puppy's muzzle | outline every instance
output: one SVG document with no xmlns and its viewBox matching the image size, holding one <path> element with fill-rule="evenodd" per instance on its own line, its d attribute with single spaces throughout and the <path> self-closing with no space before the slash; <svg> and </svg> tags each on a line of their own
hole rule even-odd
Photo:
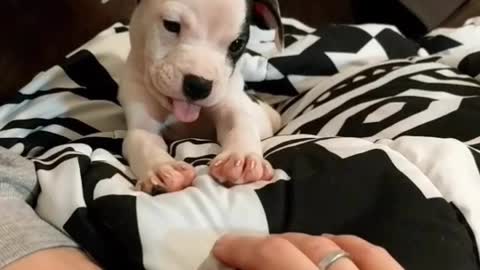
<svg viewBox="0 0 480 270">
<path fill-rule="evenodd" d="M 190 74 L 184 76 L 183 87 L 183 92 L 186 98 L 192 101 L 196 101 L 201 100 L 207 98 L 210 94 L 212 90 L 213 82 L 211 81 L 195 75 Z"/>
</svg>

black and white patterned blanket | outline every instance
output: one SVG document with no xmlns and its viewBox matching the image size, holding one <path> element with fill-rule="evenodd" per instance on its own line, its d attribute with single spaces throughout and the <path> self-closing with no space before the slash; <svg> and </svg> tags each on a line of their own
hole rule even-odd
<svg viewBox="0 0 480 270">
<path fill-rule="evenodd" d="M 439 30 L 421 41 L 422 46 L 405 38 L 393 27 L 382 25 L 333 25 L 320 29 L 313 29 L 294 20 L 286 19 L 287 47 L 281 55 L 272 55 L 274 33 L 254 28 L 249 53 L 240 61 L 250 89 L 259 92 L 282 113 L 284 125 L 278 135 L 262 142 L 266 155 L 276 169 L 275 182 L 267 185 L 261 183 L 227 189 L 217 184 L 207 173 L 207 164 L 219 150 L 217 143 L 193 138 L 172 143 L 169 150 L 174 157 L 193 164 L 199 173 L 193 186 L 181 192 L 151 196 L 132 190 L 133 176 L 121 154 L 121 145 L 125 130 L 124 115 L 116 99 L 118 74 L 128 51 L 128 26 L 115 25 L 67 57 L 65 62 L 40 74 L 8 103 L 0 107 L 0 145 L 35 160 L 41 191 L 36 207 L 39 215 L 72 237 L 107 269 L 189 270 L 194 269 L 214 270 L 209 252 L 215 240 L 224 232 L 237 232 L 266 234 L 293 231 L 313 234 L 332 233 L 356 234 L 384 247 L 408 269 L 479 269 L 478 246 L 480 235 L 480 83 L 473 78 L 480 73 L 480 27 L 471 21 L 461 29 Z"/>
</svg>

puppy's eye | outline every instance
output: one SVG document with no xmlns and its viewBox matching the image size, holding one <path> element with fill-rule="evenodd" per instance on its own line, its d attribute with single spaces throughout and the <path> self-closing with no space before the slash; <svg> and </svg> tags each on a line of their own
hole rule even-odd
<svg viewBox="0 0 480 270">
<path fill-rule="evenodd" d="M 242 48 L 243 50 L 246 44 L 246 41 L 244 39 L 240 38 L 239 38 L 237 39 L 231 43 L 229 47 L 229 51 L 231 54 L 235 54 L 241 52 Z"/>
<path fill-rule="evenodd" d="M 180 23 L 174 21 L 164 20 L 163 23 L 165 29 L 170 32 L 178 34 L 181 30 L 181 26 Z"/>
</svg>

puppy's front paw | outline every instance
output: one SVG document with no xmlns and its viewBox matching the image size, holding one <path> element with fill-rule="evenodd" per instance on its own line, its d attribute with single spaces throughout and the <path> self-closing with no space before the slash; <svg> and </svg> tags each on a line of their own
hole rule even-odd
<svg viewBox="0 0 480 270">
<path fill-rule="evenodd" d="M 196 174 L 194 168 L 185 162 L 175 161 L 160 163 L 153 165 L 144 178 L 139 180 L 136 184 L 136 189 L 153 195 L 165 192 L 172 192 L 179 191 L 189 186 L 191 186 Z"/>
<path fill-rule="evenodd" d="M 228 186 L 244 184 L 263 180 L 268 181 L 272 180 L 273 176 L 273 169 L 269 162 L 259 155 L 252 153 L 247 154 L 235 153 L 221 153 L 213 160 L 210 166 L 210 174 L 219 182 Z"/>
</svg>

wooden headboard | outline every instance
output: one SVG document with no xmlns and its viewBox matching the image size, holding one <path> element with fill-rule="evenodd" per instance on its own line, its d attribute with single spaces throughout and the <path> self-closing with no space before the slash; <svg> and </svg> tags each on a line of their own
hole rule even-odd
<svg viewBox="0 0 480 270">
<path fill-rule="evenodd" d="M 0 25 L 2 32 L 2 40 L 0 44 L 0 104 L 4 98 L 15 93 L 19 88 L 27 83 L 38 72 L 62 61 L 65 55 L 93 37 L 100 31 L 118 21 L 127 21 L 136 4 L 136 0 L 111 0 L 106 4 L 101 4 L 101 0 L 55 0 L 43 1 L 21 0 L 0 0 Z M 284 16 L 298 18 L 313 26 L 319 26 L 326 23 L 348 23 L 368 21 L 372 18 L 358 13 L 357 5 L 371 1 L 388 1 L 381 0 L 279 0 Z M 456 24 L 462 20 L 458 16 L 451 21 Z M 476 4 L 479 11 L 478 0 L 470 0 Z M 467 8 L 465 12 L 472 14 L 471 8 Z M 403 20 L 402 14 L 396 19 Z M 416 28 L 408 26 L 407 30 Z"/>
</svg>

